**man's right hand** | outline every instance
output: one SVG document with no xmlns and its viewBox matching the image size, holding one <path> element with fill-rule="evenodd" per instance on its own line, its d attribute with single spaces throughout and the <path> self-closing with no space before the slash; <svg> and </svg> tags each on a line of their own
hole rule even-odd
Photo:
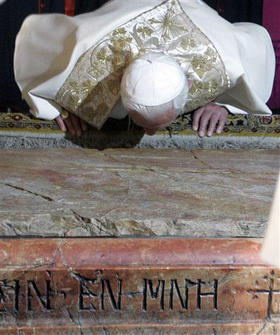
<svg viewBox="0 0 280 335">
<path fill-rule="evenodd" d="M 80 118 L 73 114 L 69 113 L 69 116 L 63 120 L 61 116 L 59 116 L 55 119 L 60 129 L 64 132 L 69 132 L 71 135 L 76 136 L 81 136 L 83 132 L 87 130 L 88 129 L 88 125 L 82 120 Z"/>
</svg>

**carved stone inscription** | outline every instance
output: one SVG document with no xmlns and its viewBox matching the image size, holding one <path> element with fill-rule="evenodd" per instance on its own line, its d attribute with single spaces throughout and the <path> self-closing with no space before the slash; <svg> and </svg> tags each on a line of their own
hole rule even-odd
<svg viewBox="0 0 280 335">
<path fill-rule="evenodd" d="M 202 302 L 202 298 L 208 296 L 213 297 L 213 310 L 218 310 L 218 280 L 214 279 L 213 283 L 209 284 L 213 286 L 213 292 L 206 292 L 202 293 L 202 286 L 207 284 L 200 279 L 195 282 L 185 278 L 184 285 L 181 289 L 176 278 L 169 281 L 169 287 L 166 287 L 166 280 L 157 280 L 155 286 L 152 280 L 144 279 L 143 282 L 143 300 L 142 307 L 143 311 L 148 311 L 149 299 L 158 300 L 158 307 L 160 311 L 168 310 L 173 311 L 174 309 L 174 300 L 177 299 L 179 304 L 179 308 L 183 311 L 187 311 L 191 305 L 189 302 L 190 299 L 189 294 L 189 290 L 195 287 L 196 294 L 195 295 L 195 303 L 197 311 L 201 310 Z M 168 294 L 165 294 L 165 290 L 167 290 Z"/>
<path fill-rule="evenodd" d="M 185 270 L 156 269 L 146 270 L 139 269 L 103 270 L 81 270 L 57 271 L 53 270 L 18 273 L 14 272 L 13 276 L 2 273 L 0 279 L 0 314 L 3 322 L 5 315 L 12 315 L 16 318 L 22 319 L 47 313 L 49 318 L 62 318 L 66 315 L 78 315 L 82 318 L 89 318 L 93 316 L 98 321 L 104 321 L 110 314 L 110 321 L 121 316 L 123 320 L 153 320 L 157 315 L 166 320 L 172 316 L 179 319 L 188 317 L 195 318 L 201 318 L 206 316 L 213 319 L 268 319 L 275 315 L 280 314 L 280 273 L 275 271 L 269 271 L 265 268 L 260 270 L 208 268 L 193 268 Z"/>
</svg>

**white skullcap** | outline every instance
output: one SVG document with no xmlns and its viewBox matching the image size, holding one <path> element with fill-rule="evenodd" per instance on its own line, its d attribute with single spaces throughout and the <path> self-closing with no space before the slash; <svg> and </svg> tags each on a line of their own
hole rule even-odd
<svg viewBox="0 0 280 335">
<path fill-rule="evenodd" d="M 178 63 L 172 58 L 162 53 L 150 52 L 136 59 L 128 66 L 123 75 L 121 86 L 121 96 L 124 107 L 128 110 L 135 110 L 139 112 L 148 112 L 149 107 L 168 105 L 172 104 L 175 109 L 182 109 L 185 105 L 188 93 L 188 85 L 185 74 Z M 154 112 L 155 108 L 150 108 Z"/>
</svg>

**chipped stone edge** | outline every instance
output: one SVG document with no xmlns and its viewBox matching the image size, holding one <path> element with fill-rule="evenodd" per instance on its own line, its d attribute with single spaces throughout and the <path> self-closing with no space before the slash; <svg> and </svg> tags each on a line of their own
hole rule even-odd
<svg viewBox="0 0 280 335">
<path fill-rule="evenodd" d="M 140 141 L 135 140 L 136 137 L 129 133 L 127 139 L 122 138 L 124 134 L 120 135 L 115 135 L 97 134 L 88 134 L 79 140 L 69 137 L 65 134 L 31 133 L 26 134 L 21 132 L 11 134 L 10 132 L 0 132 L 0 149 L 7 149 L 11 150 L 18 149 L 60 148 L 73 147 L 79 147 L 79 146 L 98 149 L 115 148 L 130 148 L 134 147 L 139 148 L 168 149 L 183 149 L 187 150 L 198 149 L 213 149 L 217 150 L 222 149 L 236 150 L 243 149 L 264 149 L 271 150 L 280 149 L 280 137 L 274 136 L 226 136 L 200 137 L 196 135 L 171 135 L 173 136 L 157 134 L 153 136 L 144 135 Z"/>
</svg>

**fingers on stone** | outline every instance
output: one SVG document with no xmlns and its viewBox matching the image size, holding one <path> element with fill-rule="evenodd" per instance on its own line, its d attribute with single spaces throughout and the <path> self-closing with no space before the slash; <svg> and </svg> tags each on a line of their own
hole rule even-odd
<svg viewBox="0 0 280 335">
<path fill-rule="evenodd" d="M 82 130 L 80 122 L 80 119 L 76 116 L 72 114 L 71 115 L 70 117 L 72 125 L 74 129 L 75 135 L 80 136 L 82 135 Z"/>
<path fill-rule="evenodd" d="M 209 126 L 207 134 L 207 136 L 212 136 L 213 132 L 216 130 L 217 126 L 218 123 L 220 119 L 219 120 L 219 115 L 213 114 L 212 115 L 209 121 Z"/>
<path fill-rule="evenodd" d="M 59 115 L 56 119 L 55 118 L 57 124 L 61 130 L 61 131 L 66 132 L 67 130 L 67 129 L 63 120 Z"/>
<path fill-rule="evenodd" d="M 72 135 L 74 136 L 75 134 L 75 130 L 70 117 L 64 120 L 64 121 L 67 127 L 67 131 Z"/>
<path fill-rule="evenodd" d="M 200 121 L 199 136 L 204 136 L 210 120 L 212 116 L 212 113 L 210 111 L 206 112 L 206 109 L 205 111 L 202 115 Z"/>
<path fill-rule="evenodd" d="M 220 118 L 218 124 L 216 133 L 217 132 L 219 135 L 223 130 L 225 125 L 226 119 L 227 118 Z"/>
<path fill-rule="evenodd" d="M 194 112 L 193 119 L 193 130 L 196 131 L 197 131 L 199 127 L 200 119 L 205 109 L 205 107 L 202 107 L 198 109 Z"/>
</svg>

